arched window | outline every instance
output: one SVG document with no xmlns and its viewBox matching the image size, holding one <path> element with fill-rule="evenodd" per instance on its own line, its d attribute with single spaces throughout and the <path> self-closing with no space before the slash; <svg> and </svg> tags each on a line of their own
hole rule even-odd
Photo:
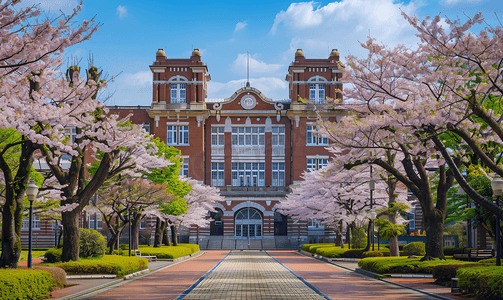
<svg viewBox="0 0 503 300">
<path fill-rule="evenodd" d="M 325 92 L 327 81 L 324 77 L 317 75 L 312 77 L 308 80 L 309 86 L 309 100 L 313 103 L 319 104 L 324 103 L 325 103 L 326 94 Z"/>
<path fill-rule="evenodd" d="M 236 213 L 235 218 L 235 238 L 262 238 L 262 216 L 260 212 L 256 209 L 252 208 L 244 208 Z"/>
<path fill-rule="evenodd" d="M 171 95 L 170 102 L 173 103 L 186 103 L 186 94 L 188 79 L 183 76 L 177 75 L 172 77 L 167 81 L 170 83 Z"/>
</svg>

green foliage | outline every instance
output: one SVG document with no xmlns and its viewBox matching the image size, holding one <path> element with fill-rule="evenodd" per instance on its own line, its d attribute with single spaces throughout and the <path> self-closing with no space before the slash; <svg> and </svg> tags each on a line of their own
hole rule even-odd
<svg viewBox="0 0 503 300">
<path fill-rule="evenodd" d="M 483 266 L 485 267 L 462 268 L 457 270 L 456 275 L 458 279 L 458 285 L 469 292 L 474 293 L 480 299 L 503 299 L 503 268 L 494 266 Z"/>
<path fill-rule="evenodd" d="M 186 247 L 191 249 L 192 254 L 197 252 L 200 251 L 200 248 L 198 244 L 193 244 L 179 243 L 178 246 Z"/>
<path fill-rule="evenodd" d="M 368 252 L 363 252 L 361 257 L 363 258 L 370 257 L 383 257 L 384 255 L 383 251 L 366 251 Z M 387 252 L 389 252 L 388 250 Z"/>
<path fill-rule="evenodd" d="M 330 247 L 323 247 L 317 248 L 315 253 L 328 258 L 341 258 L 344 253 L 345 252 L 349 250 L 347 248 L 341 249 L 340 247 L 336 247 L 332 246 Z"/>
<path fill-rule="evenodd" d="M 63 248 L 50 248 L 45 254 L 45 260 L 49 263 L 54 263 L 59 262 L 61 261 L 62 249 Z"/>
<path fill-rule="evenodd" d="M 156 256 L 160 259 L 173 259 L 189 255 L 191 255 L 195 249 L 195 247 L 189 247 L 185 246 L 186 245 L 170 246 L 163 246 L 155 248 L 152 246 L 140 246 L 138 250 L 140 250 L 142 255 L 147 256 Z"/>
<path fill-rule="evenodd" d="M 393 224 L 388 220 L 385 218 L 380 218 L 376 220 L 375 221 L 375 226 L 379 227 L 380 239 L 384 241 L 390 240 L 388 239 L 395 236 L 403 235 L 402 234 L 406 233 L 406 227 L 405 225 L 401 225 Z"/>
<path fill-rule="evenodd" d="M 148 261 L 146 258 L 109 255 L 105 255 L 101 258 L 83 258 L 76 262 L 70 261 L 71 262 L 46 264 L 43 266 L 53 266 L 61 268 L 69 274 L 73 275 L 96 274 L 114 274 L 118 277 L 122 277 L 129 274 L 148 268 Z"/>
<path fill-rule="evenodd" d="M 47 250 L 41 251 L 33 250 L 32 253 L 32 257 L 34 258 L 43 257 Z M 28 253 L 28 251 L 27 250 L 23 250 L 21 253 L 21 255 L 19 261 L 27 261 Z"/>
<path fill-rule="evenodd" d="M 364 251 L 363 249 L 352 249 L 345 251 L 341 256 L 344 258 L 362 258 Z"/>
<path fill-rule="evenodd" d="M 473 263 L 471 264 L 465 264 L 443 265 L 434 266 L 432 274 L 434 279 L 439 283 L 444 282 L 450 282 L 451 278 L 455 278 L 457 270 L 462 267 L 473 267 L 480 266 L 480 264 L 478 263 Z"/>
<path fill-rule="evenodd" d="M 104 254 L 106 249 L 106 241 L 102 234 L 97 231 L 93 229 L 89 229 L 81 228 L 80 231 L 80 252 L 79 257 L 95 257 L 100 256 Z"/>
<path fill-rule="evenodd" d="M 456 250 L 458 250 L 460 249 L 453 246 L 447 246 L 443 248 L 444 255 L 451 256 L 453 255 Z"/>
<path fill-rule="evenodd" d="M 406 256 L 401 257 L 377 257 L 365 258 L 358 261 L 358 265 L 363 269 L 380 274 L 432 274 L 434 266 L 443 265 L 456 265 L 473 264 L 473 262 L 463 262 L 451 259 L 443 260 L 438 259 L 420 262 L 421 257 L 415 258 L 409 258 Z"/>
<path fill-rule="evenodd" d="M 310 249 L 312 248 L 325 247 L 334 247 L 334 243 L 317 243 L 313 244 L 302 244 L 301 249 L 305 251 L 311 252 L 311 253 L 315 253 L 315 250 L 314 252 Z"/>
<path fill-rule="evenodd" d="M 367 237 L 365 229 L 362 227 L 357 228 L 353 229 L 352 232 L 352 248 L 365 248 L 367 244 Z"/>
<path fill-rule="evenodd" d="M 66 278 L 66 273 L 63 269 L 56 267 L 51 267 L 35 266 L 34 269 L 38 269 L 46 271 L 50 273 L 53 281 L 55 285 L 56 286 L 60 288 L 64 288 L 67 283 Z"/>
<path fill-rule="evenodd" d="M 412 242 L 404 246 L 404 251 L 407 256 L 411 255 L 415 255 L 417 256 L 421 255 L 421 256 L 425 254 L 425 244 L 422 242 Z"/>
<path fill-rule="evenodd" d="M 47 298 L 49 292 L 54 285 L 52 278 L 50 273 L 44 270 L 38 270 L 34 269 L 30 270 L 22 269 L 0 269 L 0 299 L 36 299 Z"/>
</svg>

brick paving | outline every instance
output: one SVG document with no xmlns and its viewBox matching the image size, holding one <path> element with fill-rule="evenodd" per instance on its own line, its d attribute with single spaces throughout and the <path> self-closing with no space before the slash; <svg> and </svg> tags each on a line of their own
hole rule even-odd
<svg viewBox="0 0 503 300">
<path fill-rule="evenodd" d="M 267 252 L 320 291 L 332 299 L 384 299 L 388 300 L 395 299 L 405 300 L 410 299 L 439 299 L 413 290 L 403 288 L 377 280 L 356 275 L 355 273 L 312 258 L 299 255 L 296 251 L 282 251 L 276 250 Z"/>
<path fill-rule="evenodd" d="M 227 257 L 207 276 L 191 291 L 182 299 L 187 300 L 206 299 L 210 300 L 219 299 L 225 300 L 236 299 L 245 299 L 249 300 L 264 299 L 311 299 L 315 300 L 327 299 L 321 296 L 265 252 L 249 250 L 245 251 L 231 251 Z"/>
</svg>

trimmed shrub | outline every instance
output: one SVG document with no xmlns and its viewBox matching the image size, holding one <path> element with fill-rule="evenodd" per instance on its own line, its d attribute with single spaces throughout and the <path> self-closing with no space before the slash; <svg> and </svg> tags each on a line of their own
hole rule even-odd
<svg viewBox="0 0 503 300">
<path fill-rule="evenodd" d="M 91 229 L 81 228 L 80 231 L 80 250 L 79 257 L 96 257 L 104 255 L 106 248 L 106 241 L 102 234 L 95 230 Z"/>
<path fill-rule="evenodd" d="M 363 249 L 352 249 L 344 252 L 341 256 L 341 257 L 346 258 L 361 258 L 364 252 Z"/>
<path fill-rule="evenodd" d="M 178 245 L 183 247 L 190 248 L 192 252 L 192 254 L 197 252 L 200 251 L 200 248 L 198 244 L 193 244 L 179 243 Z"/>
<path fill-rule="evenodd" d="M 324 247 L 320 247 L 316 249 L 316 254 L 329 258 L 338 258 L 342 257 L 342 254 L 348 250 L 347 248 L 341 249 L 340 247 L 330 246 L 331 247 L 328 246 Z"/>
<path fill-rule="evenodd" d="M 55 286 L 62 288 L 64 288 L 67 283 L 66 278 L 66 272 L 62 269 L 58 267 L 51 267 L 35 266 L 34 269 L 38 269 L 46 271 L 50 273 Z"/>
<path fill-rule="evenodd" d="M 129 250 L 129 245 L 127 244 L 120 244 L 119 247 L 119 249 L 125 250 Z"/>
<path fill-rule="evenodd" d="M 34 299 L 47 298 L 50 291 L 54 284 L 50 273 L 44 270 L 38 270 L 34 269 L 30 270 L 22 269 L 0 269 L 0 299 Z"/>
<path fill-rule="evenodd" d="M 156 248 L 152 246 L 140 246 L 138 250 L 140 250 L 142 255 L 147 256 L 156 256 L 160 259 L 173 259 L 189 255 L 193 253 L 191 248 L 179 245 L 180 246 L 164 246 Z"/>
<path fill-rule="evenodd" d="M 480 264 L 475 263 L 473 264 L 466 264 L 444 265 L 439 265 L 434 267 L 433 270 L 432 274 L 434 279 L 436 279 L 435 283 L 450 283 L 451 279 L 456 277 L 456 273 L 459 268 L 464 267 L 473 267 L 480 266 Z"/>
<path fill-rule="evenodd" d="M 478 299 L 495 299 L 493 300 L 503 299 L 503 268 L 495 266 L 491 266 L 489 267 L 483 267 L 461 268 L 457 270 L 456 275 L 458 279 L 458 285 L 468 292 L 475 293 Z"/>
<path fill-rule="evenodd" d="M 453 252 L 460 249 L 453 246 L 445 246 L 447 247 L 443 247 L 443 251 L 445 256 L 451 256 L 455 253 Z"/>
<path fill-rule="evenodd" d="M 362 253 L 362 258 L 371 257 L 383 257 L 384 255 L 383 251 L 367 251 Z M 390 252 L 388 251 L 387 251 L 388 253 Z"/>
<path fill-rule="evenodd" d="M 359 248 L 365 248 L 367 245 L 367 236 L 365 228 L 361 227 L 360 228 L 356 228 L 356 230 L 352 230 L 352 248 L 358 249 Z"/>
<path fill-rule="evenodd" d="M 403 257 L 374 257 L 361 259 L 358 264 L 361 268 L 370 271 L 381 274 L 432 274 L 434 267 L 441 265 L 461 265 L 474 264 L 469 262 L 464 263 L 457 260 L 450 259 L 446 260 L 439 260 L 439 259 L 421 262 L 419 258 L 409 258 L 405 256 Z"/>
<path fill-rule="evenodd" d="M 312 250 L 315 249 L 323 247 L 335 247 L 335 244 L 333 243 L 317 243 L 315 244 L 302 244 L 301 249 L 308 252 L 315 253 L 316 253 L 316 250 Z"/>
<path fill-rule="evenodd" d="M 61 261 L 62 249 L 63 248 L 50 248 L 45 254 L 45 259 L 48 263 L 52 263 L 59 262 Z"/>
<path fill-rule="evenodd" d="M 421 242 L 413 242 L 404 246 L 404 249 L 405 255 L 410 256 L 410 255 L 423 256 L 425 253 L 425 244 Z"/>
<path fill-rule="evenodd" d="M 122 277 L 129 274 L 148 268 L 148 261 L 146 258 L 121 256 L 105 255 L 101 258 L 85 258 L 75 262 L 71 261 L 71 262 L 47 264 L 43 266 L 52 266 L 61 268 L 69 274 L 73 275 L 96 274 L 114 274 L 118 277 Z"/>
</svg>

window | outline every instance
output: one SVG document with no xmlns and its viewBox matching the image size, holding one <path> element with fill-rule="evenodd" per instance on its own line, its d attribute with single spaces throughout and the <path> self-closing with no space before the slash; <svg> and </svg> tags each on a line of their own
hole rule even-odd
<svg viewBox="0 0 503 300">
<path fill-rule="evenodd" d="M 307 128 L 307 145 L 328 145 L 328 138 L 320 135 L 317 132 L 316 126 L 308 125 Z"/>
<path fill-rule="evenodd" d="M 272 146 L 284 146 L 285 144 L 285 128 L 283 127 L 273 127 L 272 130 Z"/>
<path fill-rule="evenodd" d="M 309 220 L 308 223 L 308 229 L 317 229 L 321 230 L 324 229 L 324 225 L 322 225 L 320 220 Z"/>
<path fill-rule="evenodd" d="M 212 127 L 211 130 L 211 145 L 214 146 L 223 146 L 224 144 L 224 127 Z"/>
<path fill-rule="evenodd" d="M 186 103 L 186 84 L 171 84 L 171 103 Z"/>
<path fill-rule="evenodd" d="M 283 163 L 272 163 L 272 186 L 285 186 L 285 164 Z"/>
<path fill-rule="evenodd" d="M 265 163 L 232 163 L 232 186 L 265 186 Z"/>
<path fill-rule="evenodd" d="M 76 142 L 75 141 L 76 135 L 76 127 L 72 126 L 71 126 L 64 128 L 65 134 L 65 135 L 69 137 L 72 143 Z"/>
<path fill-rule="evenodd" d="M 183 162 L 180 168 L 180 170 L 179 175 L 182 176 L 188 177 L 189 163 L 189 159 L 187 158 L 183 158 Z"/>
<path fill-rule="evenodd" d="M 214 186 L 225 186 L 224 165 L 224 163 L 211 163 L 211 185 Z"/>
<path fill-rule="evenodd" d="M 147 228 L 147 224 L 146 217 L 144 217 L 140 222 L 139 229 L 145 229 Z"/>
<path fill-rule="evenodd" d="M 40 229 L 40 216 L 35 214 L 33 216 L 33 225 L 32 229 Z M 25 230 L 29 230 L 29 217 L 24 217 L 22 223 L 22 229 Z"/>
<path fill-rule="evenodd" d="M 309 172 L 320 169 L 323 167 L 328 165 L 328 159 L 307 159 L 307 171 Z"/>
<path fill-rule="evenodd" d="M 316 104 L 325 103 L 325 84 L 309 84 L 310 94 L 310 101 L 313 103 L 318 103 Z"/>
<path fill-rule="evenodd" d="M 90 215 L 89 216 L 89 227 L 90 229 L 94 229 L 95 227 L 95 217 L 97 221 L 97 223 L 96 229 L 102 229 L 103 227 L 103 222 L 102 217 L 96 214 L 92 214 Z"/>
<path fill-rule="evenodd" d="M 167 128 L 167 145 L 189 145 L 189 126 L 182 126 L 168 125 Z"/>
<path fill-rule="evenodd" d="M 150 133 L 150 124 L 146 123 L 148 124 L 143 124 L 143 129 L 148 133 Z"/>
<path fill-rule="evenodd" d="M 232 130 L 232 146 L 255 146 L 259 145 L 261 146 L 265 145 L 265 127 L 233 127 Z"/>
</svg>

